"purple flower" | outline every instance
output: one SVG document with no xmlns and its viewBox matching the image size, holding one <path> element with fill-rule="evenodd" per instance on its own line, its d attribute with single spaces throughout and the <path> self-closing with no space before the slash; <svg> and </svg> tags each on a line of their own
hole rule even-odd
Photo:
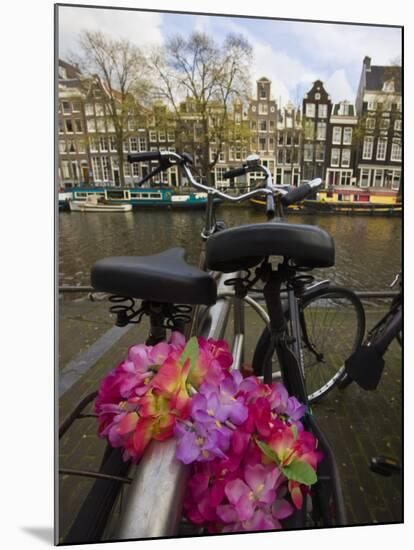
<svg viewBox="0 0 414 550">
<path fill-rule="evenodd" d="M 286 414 L 289 416 L 291 420 L 295 421 L 299 421 L 304 415 L 306 411 L 306 406 L 301 403 L 293 396 L 288 399 L 285 415 Z"/>
<path fill-rule="evenodd" d="M 271 393 L 269 399 L 270 405 L 272 410 L 279 414 L 285 414 L 288 403 L 289 395 L 284 385 L 280 383 L 275 383 L 272 387 Z"/>
<path fill-rule="evenodd" d="M 187 423 L 177 422 L 174 429 L 174 433 L 178 440 L 176 455 L 177 459 L 185 464 L 189 464 L 195 461 L 203 462 L 210 461 L 217 457 L 226 458 L 224 451 L 228 450 L 230 444 L 231 430 L 222 425 L 220 429 L 212 423 L 206 425 L 197 421 L 190 426 Z"/>
<path fill-rule="evenodd" d="M 244 398 L 240 396 L 236 398 L 235 396 L 239 390 L 239 387 L 243 379 L 241 375 L 238 371 L 234 371 L 228 375 L 217 385 L 206 382 L 201 385 L 199 391 L 199 399 L 196 400 L 197 395 L 193 400 L 194 405 L 192 409 L 192 414 L 195 419 L 205 422 L 212 419 L 217 420 L 221 423 L 228 420 L 237 425 L 242 424 L 247 418 L 248 414 L 248 410 L 244 403 Z"/>
</svg>

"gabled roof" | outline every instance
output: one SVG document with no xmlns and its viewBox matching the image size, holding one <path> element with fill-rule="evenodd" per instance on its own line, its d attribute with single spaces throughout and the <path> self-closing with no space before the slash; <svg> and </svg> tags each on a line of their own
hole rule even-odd
<svg viewBox="0 0 414 550">
<path fill-rule="evenodd" d="M 389 80 L 394 79 L 395 89 L 395 93 L 401 93 L 401 68 L 396 66 L 371 66 L 371 68 L 365 72 L 366 82 L 365 90 L 382 91 L 384 82 Z"/>
<path fill-rule="evenodd" d="M 258 82 L 264 82 L 268 83 L 271 82 L 269 79 L 263 76 L 262 78 L 261 76 L 261 78 L 256 81 Z"/>
</svg>

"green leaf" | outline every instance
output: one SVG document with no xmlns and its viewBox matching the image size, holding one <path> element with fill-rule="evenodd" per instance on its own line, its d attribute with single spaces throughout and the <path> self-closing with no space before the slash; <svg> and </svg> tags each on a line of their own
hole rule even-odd
<svg viewBox="0 0 414 550">
<path fill-rule="evenodd" d="M 296 426 L 297 425 L 291 425 L 291 430 L 293 434 L 294 438 L 294 440 L 297 440 L 298 436 L 298 430 Z"/>
<path fill-rule="evenodd" d="M 256 443 L 264 454 L 270 459 L 278 465 L 280 464 L 280 461 L 276 453 L 273 449 L 263 442 L 257 439 L 256 438 Z"/>
<path fill-rule="evenodd" d="M 198 341 L 196 336 L 193 336 L 187 343 L 183 351 L 178 364 L 182 367 L 188 359 L 190 362 L 190 372 L 195 368 L 199 354 L 199 350 Z"/>
<path fill-rule="evenodd" d="M 290 480 L 298 482 L 309 486 L 317 482 L 317 478 L 316 473 L 314 469 L 308 464 L 299 460 L 295 460 L 290 464 L 282 468 L 282 471 L 286 477 Z"/>
</svg>

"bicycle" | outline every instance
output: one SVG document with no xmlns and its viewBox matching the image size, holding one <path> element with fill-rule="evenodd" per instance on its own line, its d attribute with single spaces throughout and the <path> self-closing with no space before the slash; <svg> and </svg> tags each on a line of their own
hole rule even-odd
<svg viewBox="0 0 414 550">
<path fill-rule="evenodd" d="M 380 381 L 385 363 L 384 358 L 385 353 L 395 338 L 402 348 L 402 273 L 399 272 L 389 287 L 394 288 L 398 283 L 399 287 L 399 292 L 393 299 L 388 311 L 369 331 L 362 345 L 358 347 L 345 363 L 345 370 L 343 378 L 339 381 L 339 388 L 343 390 L 355 381 L 361 387 L 366 390 L 375 390 Z"/>
<path fill-rule="evenodd" d="M 151 175 L 175 166 L 179 167 L 192 185 L 207 194 L 206 222 L 202 235 L 206 244 L 201 267 L 210 269 L 212 273 L 189 265 L 185 262 L 183 249 L 172 249 L 152 256 L 107 258 L 99 261 L 92 269 L 92 285 L 98 290 L 115 295 L 113 308 L 119 325 L 140 321 L 144 314 L 149 316 L 150 328 L 147 345 L 165 340 L 167 329 L 219 339 L 223 336 L 232 303 L 234 308 L 233 368 L 239 368 L 243 360 L 244 324 L 243 306 L 246 301 L 271 328 L 264 372 L 264 382 L 272 383 L 270 356 L 276 351 L 280 366 L 282 379 L 289 393 L 308 405 L 308 399 L 303 372 L 300 320 L 294 286 L 297 271 L 318 267 L 328 267 L 334 264 L 334 247 L 332 239 L 327 233 L 314 226 L 288 224 L 282 221 L 283 207 L 302 199 L 322 182 L 318 179 L 294 189 L 273 185 L 271 174 L 256 155 L 250 156 L 242 167 L 223 174 L 228 179 L 252 172 L 264 172 L 263 186 L 236 197 L 197 182 L 192 175 L 190 155 L 165 152 L 148 152 L 128 155 L 129 162 L 158 161 L 158 166 Z M 127 467 L 122 461 L 118 449 L 108 449 L 100 470 L 108 479 L 98 479 L 66 542 L 93 542 L 105 535 L 105 528 L 122 483 L 128 484 L 125 505 L 115 529 L 115 539 L 147 538 L 173 535 L 179 533 L 181 506 L 188 469 L 176 461 L 174 439 L 161 442 L 152 441 L 133 475 L 126 476 Z M 318 483 L 302 512 L 294 517 L 289 527 L 345 525 L 346 520 L 340 482 L 333 454 L 313 415 L 308 415 L 304 422 L 317 438 L 325 457 L 318 470 Z M 214 217 L 214 198 L 218 197 L 235 202 L 247 199 L 257 194 L 266 195 L 267 223 L 225 229 Z M 247 293 L 259 279 L 264 283 L 263 291 L 268 313 Z M 289 312 L 289 331 L 280 295 L 282 283 L 286 285 L 287 301 Z M 273 255 L 282 256 L 283 260 L 275 270 L 268 258 Z M 135 309 L 135 299 L 142 299 L 141 307 Z M 91 510 L 98 521 L 91 520 Z M 103 490 L 105 482 L 112 488 Z M 252 268 L 257 268 L 250 279 Z M 246 269 L 248 276 L 241 276 Z M 190 316 L 189 306 L 194 310 Z"/>
</svg>

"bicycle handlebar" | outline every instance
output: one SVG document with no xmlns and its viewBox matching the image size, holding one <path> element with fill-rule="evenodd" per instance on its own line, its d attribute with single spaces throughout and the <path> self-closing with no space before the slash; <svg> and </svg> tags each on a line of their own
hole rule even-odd
<svg viewBox="0 0 414 550">
<path fill-rule="evenodd" d="M 305 183 L 296 188 L 294 188 L 289 191 L 282 197 L 281 201 L 284 206 L 288 206 L 294 203 L 302 200 L 314 189 L 320 186 L 322 182 L 321 178 L 317 178 L 309 182 Z"/>
<path fill-rule="evenodd" d="M 231 195 L 212 187 L 203 184 L 196 181 L 187 164 L 192 164 L 191 156 L 186 153 L 180 154 L 174 152 L 158 151 L 137 153 L 128 154 L 127 158 L 130 163 L 135 162 L 141 162 L 154 160 L 159 162 L 167 168 L 173 165 L 179 165 L 190 182 L 192 186 L 211 195 L 219 197 L 232 202 L 240 202 L 260 194 L 266 194 L 266 207 L 268 215 L 274 212 L 274 200 L 273 196 L 275 192 L 282 195 L 281 203 L 286 206 L 299 201 L 306 197 L 312 190 L 321 185 L 322 181 L 319 177 L 296 188 L 286 189 L 285 185 L 274 185 L 272 182 L 272 176 L 270 170 L 265 166 L 260 164 L 259 156 L 253 155 L 247 158 L 247 162 L 241 167 L 225 172 L 223 176 L 227 179 L 243 175 L 249 172 L 263 172 L 265 175 L 265 186 L 257 188 L 246 193 L 236 196 Z"/>
<path fill-rule="evenodd" d="M 128 162 L 133 163 L 151 161 L 161 161 L 161 152 L 159 151 L 149 151 L 147 152 L 131 153 L 127 155 L 127 158 Z"/>
</svg>

